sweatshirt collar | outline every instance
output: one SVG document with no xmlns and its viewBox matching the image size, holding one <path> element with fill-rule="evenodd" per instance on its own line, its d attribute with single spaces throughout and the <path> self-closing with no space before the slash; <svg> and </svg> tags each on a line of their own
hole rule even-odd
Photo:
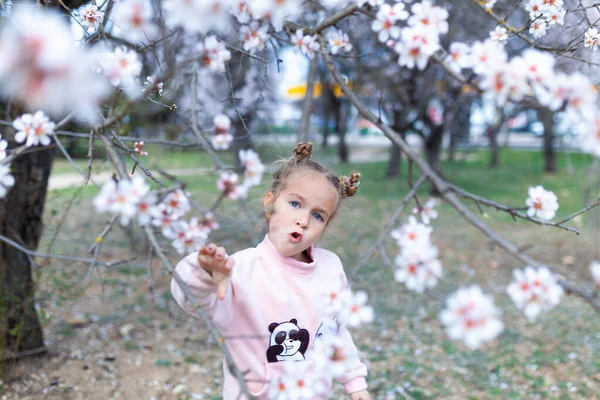
<svg viewBox="0 0 600 400">
<path fill-rule="evenodd" d="M 312 245 L 306 250 L 312 260 L 311 264 L 299 261 L 291 257 L 280 254 L 270 240 L 268 234 L 266 234 L 264 239 L 257 247 L 261 255 L 265 258 L 264 262 L 272 263 L 290 272 L 301 275 L 311 275 L 316 269 L 314 246 Z"/>
</svg>

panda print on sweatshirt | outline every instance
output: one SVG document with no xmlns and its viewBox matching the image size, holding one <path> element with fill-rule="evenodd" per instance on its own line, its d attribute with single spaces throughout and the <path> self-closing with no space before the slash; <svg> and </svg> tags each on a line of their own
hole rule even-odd
<svg viewBox="0 0 600 400">
<path fill-rule="evenodd" d="M 308 330 L 300 328 L 296 319 L 292 319 L 281 323 L 274 322 L 269 325 L 270 337 L 269 346 L 266 353 L 268 363 L 273 363 L 281 361 L 301 361 L 305 359 L 304 355 L 309 345 L 310 337 Z"/>
</svg>

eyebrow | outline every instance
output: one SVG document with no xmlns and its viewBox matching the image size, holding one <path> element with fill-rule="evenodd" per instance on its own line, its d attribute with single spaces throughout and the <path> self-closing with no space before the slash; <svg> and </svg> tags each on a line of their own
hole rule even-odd
<svg viewBox="0 0 600 400">
<path fill-rule="evenodd" d="M 324 209 L 320 207 L 317 207 L 314 209 L 322 213 L 324 213 L 328 218 L 329 214 L 329 213 Z M 289 194 L 297 197 L 304 202 L 307 200 L 302 196 L 296 193 L 291 193 Z"/>
</svg>

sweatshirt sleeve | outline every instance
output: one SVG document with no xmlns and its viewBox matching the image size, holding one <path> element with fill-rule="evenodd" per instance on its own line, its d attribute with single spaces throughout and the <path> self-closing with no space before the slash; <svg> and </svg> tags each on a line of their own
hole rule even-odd
<svg viewBox="0 0 600 400">
<path fill-rule="evenodd" d="M 344 375 L 337 379 L 338 383 L 343 384 L 346 392 L 349 394 L 368 389 L 366 380 L 367 372 L 367 366 L 359 360 L 358 354 L 358 350 L 352 339 L 351 335 L 344 322 L 340 327 L 338 335 L 344 344 L 344 347 L 348 350 L 350 354 L 355 354 L 352 364 L 347 369 L 347 371 Z M 342 267 L 341 277 L 343 290 L 349 288 L 349 285 L 345 274 Z"/>
<path fill-rule="evenodd" d="M 235 309 L 233 300 L 234 296 L 234 289 L 230 279 L 224 300 L 218 300 L 216 292 L 216 284 L 210 275 L 198 265 L 197 258 L 197 253 L 193 253 L 181 260 L 176 267 L 176 272 L 186 284 L 194 299 L 196 304 L 204 310 L 223 332 L 233 319 Z M 174 278 L 171 279 L 171 291 L 174 298 L 183 310 L 192 315 L 200 317 L 194 306 L 185 296 L 182 289 Z"/>
</svg>

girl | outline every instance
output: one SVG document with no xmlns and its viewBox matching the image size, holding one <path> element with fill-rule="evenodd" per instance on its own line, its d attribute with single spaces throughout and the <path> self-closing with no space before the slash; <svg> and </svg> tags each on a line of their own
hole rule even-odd
<svg viewBox="0 0 600 400">
<path fill-rule="evenodd" d="M 312 143 L 301 143 L 296 146 L 293 156 L 274 174 L 271 190 L 264 196 L 264 208 L 268 223 L 268 233 L 259 245 L 228 256 L 224 248 L 211 244 L 188 256 L 177 264 L 176 271 L 187 284 L 197 303 L 208 313 L 225 338 L 232 338 L 226 343 L 239 369 L 244 372 L 249 393 L 259 398 L 265 398 L 273 394 L 277 389 L 268 385 L 284 373 L 284 364 L 306 361 L 312 364 L 317 343 L 323 343 L 327 336 L 336 336 L 351 353 L 357 353 L 356 348 L 346 327 L 335 319 L 323 319 L 320 310 L 324 293 L 338 292 L 348 286 L 341 262 L 335 254 L 313 246 L 335 215 L 341 200 L 356 193 L 360 176 L 357 172 L 339 178 L 311 158 Z M 367 374 L 366 366 L 355 357 L 336 380 L 343 384 L 351 400 L 370 400 L 365 378 Z M 239 399 L 239 384 L 223 363 L 225 376 L 223 394 L 224 400 Z M 194 307 L 185 298 L 179 285 L 172 279 L 171 288 L 174 298 L 187 313 L 194 314 Z M 323 374 L 319 382 L 323 390 L 311 398 L 328 398 L 332 380 Z"/>
</svg>

